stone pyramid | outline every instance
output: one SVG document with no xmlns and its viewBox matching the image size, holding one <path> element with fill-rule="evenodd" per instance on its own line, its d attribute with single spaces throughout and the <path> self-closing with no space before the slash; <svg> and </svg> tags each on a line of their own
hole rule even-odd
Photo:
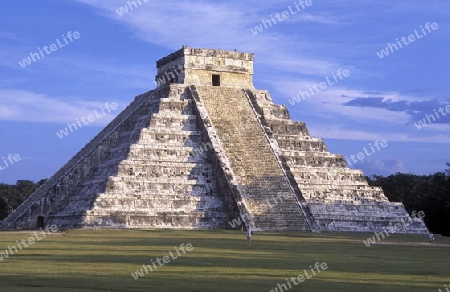
<svg viewBox="0 0 450 292">
<path fill-rule="evenodd" d="M 428 233 L 422 220 L 409 217 L 402 204 L 389 202 L 380 188 L 369 186 L 362 172 L 348 168 L 343 156 L 328 152 L 323 140 L 311 137 L 304 123 L 292 121 L 285 106 L 275 104 L 267 91 L 254 89 L 252 81 L 254 54 L 184 47 L 157 62 L 157 88 L 139 96 L 91 141 L 21 205 L 4 220 L 3 225 L 13 229 L 31 229 L 54 223 L 60 228 L 167 228 L 190 229 L 213 228 L 240 228 L 241 224 L 251 225 L 255 230 L 342 231 L 380 231 L 399 222 L 407 222 L 399 233 Z"/>
</svg>

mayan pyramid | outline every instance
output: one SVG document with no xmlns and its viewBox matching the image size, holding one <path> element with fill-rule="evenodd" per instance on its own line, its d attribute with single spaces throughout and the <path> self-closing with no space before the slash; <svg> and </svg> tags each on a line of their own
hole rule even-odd
<svg viewBox="0 0 450 292">
<path fill-rule="evenodd" d="M 311 137 L 304 123 L 292 121 L 285 106 L 274 104 L 268 91 L 254 89 L 252 80 L 254 55 L 250 53 L 185 47 L 157 61 L 156 89 L 140 95 L 121 113 L 40 188 L 2 222 L 9 229 L 31 229 L 54 223 L 61 228 L 167 228 L 180 229 L 231 228 L 237 217 L 257 230 L 340 231 L 379 231 L 398 222 L 408 222 L 400 233 L 428 233 L 422 220 L 409 217 L 402 204 L 389 202 L 380 188 L 369 186 L 362 171 L 349 169 L 342 155 L 330 153 L 322 139 Z"/>
</svg>

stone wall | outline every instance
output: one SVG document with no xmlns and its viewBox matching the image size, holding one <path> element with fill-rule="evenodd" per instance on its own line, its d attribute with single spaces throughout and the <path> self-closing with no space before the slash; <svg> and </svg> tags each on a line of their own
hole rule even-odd
<svg viewBox="0 0 450 292">
<path fill-rule="evenodd" d="M 170 76 L 170 78 L 175 77 L 173 82 L 188 85 L 197 85 L 212 86 L 212 74 L 220 75 L 220 85 L 227 87 L 236 87 L 253 88 L 252 78 L 253 74 L 253 64 L 254 54 L 235 52 L 221 50 L 199 49 L 184 47 L 182 49 L 164 58 L 160 59 L 157 63 L 157 73 L 156 80 Z"/>
</svg>

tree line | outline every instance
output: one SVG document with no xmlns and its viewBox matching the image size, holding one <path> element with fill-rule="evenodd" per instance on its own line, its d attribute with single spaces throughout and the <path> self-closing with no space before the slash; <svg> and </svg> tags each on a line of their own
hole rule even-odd
<svg viewBox="0 0 450 292">
<path fill-rule="evenodd" d="M 36 183 L 32 181 L 26 180 L 18 180 L 15 185 L 10 185 L 2 183 L 0 185 L 0 220 L 3 220 L 5 218 L 38 188 L 47 180 L 42 180 Z"/>
<path fill-rule="evenodd" d="M 416 175 L 408 173 L 399 173 L 387 176 L 374 175 L 368 179 L 370 185 L 382 187 L 385 194 L 390 201 L 397 202 L 402 202 L 410 215 L 414 211 L 423 211 L 425 214 L 424 220 L 430 232 L 450 236 L 450 163 L 446 163 L 448 168 L 444 171 L 435 173 L 430 175 Z"/>
<path fill-rule="evenodd" d="M 431 233 L 450 235 L 450 163 L 446 163 L 448 168 L 444 171 L 435 173 L 430 175 L 417 175 L 409 173 L 398 173 L 387 176 L 375 175 L 367 178 L 371 186 L 380 186 L 389 200 L 393 202 L 402 202 L 410 215 L 414 211 L 422 211 L 426 214 L 424 220 Z M 36 183 L 28 180 L 20 180 L 14 185 L 0 184 L 0 220 L 2 220 L 25 200 L 30 195 L 47 180 L 42 180 Z"/>
</svg>

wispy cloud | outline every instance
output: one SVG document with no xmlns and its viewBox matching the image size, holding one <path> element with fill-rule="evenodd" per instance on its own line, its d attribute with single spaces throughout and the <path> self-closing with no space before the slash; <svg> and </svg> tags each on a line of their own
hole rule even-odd
<svg viewBox="0 0 450 292">
<path fill-rule="evenodd" d="M 25 39 L 20 37 L 19 37 L 13 32 L 0 32 L 0 39 L 4 39 L 16 41 L 22 41 Z"/>
<path fill-rule="evenodd" d="M 72 77 L 75 72 L 79 72 L 81 74 L 77 74 L 77 78 L 83 80 L 91 82 L 98 82 L 106 84 L 111 87 L 116 88 L 138 88 L 146 91 L 155 87 L 154 81 L 155 77 L 156 69 L 146 64 L 128 64 L 116 59 L 112 60 L 110 59 L 106 61 L 93 59 L 89 56 L 79 55 L 74 55 L 70 58 L 61 59 L 55 58 L 49 66 L 58 67 L 62 62 L 66 65 L 67 69 L 63 70 Z"/>
<path fill-rule="evenodd" d="M 278 32 L 260 34 L 256 36 L 252 34 L 250 28 L 254 27 L 261 19 L 274 8 L 274 3 L 264 12 L 259 12 L 256 16 L 253 2 L 232 1 L 228 3 L 207 3 L 202 1 L 197 3 L 184 1 L 173 3 L 153 3 L 149 2 L 120 18 L 114 10 L 125 3 L 121 1 L 112 1 L 108 2 L 100 1 L 75 0 L 101 9 L 102 14 L 126 26 L 139 38 L 154 44 L 158 44 L 173 49 L 178 49 L 181 44 L 193 46 L 255 52 L 258 56 L 259 64 L 275 67 L 285 72 L 295 72 L 313 74 L 322 74 L 337 66 L 335 62 L 331 62 L 322 57 L 311 55 L 315 49 L 314 43 L 304 42 L 292 38 L 292 35 L 285 35 Z M 325 18 L 309 16 L 309 21 L 326 21 Z M 277 4 L 280 9 L 285 7 L 285 4 Z M 181 27 L 184 29 L 172 29 L 175 27 Z M 214 15 L 214 17 L 204 17 L 208 15 Z"/>
<path fill-rule="evenodd" d="M 366 159 L 358 162 L 354 167 L 359 168 L 363 168 L 365 173 L 368 175 L 376 174 L 377 175 L 388 175 L 399 172 L 406 173 L 408 171 L 401 159 Z"/>
<path fill-rule="evenodd" d="M 437 99 L 425 100 L 417 100 L 413 101 L 407 100 L 393 100 L 383 97 L 356 97 L 343 104 L 346 106 L 373 109 L 384 109 L 388 111 L 398 112 L 402 112 L 406 113 L 410 116 L 411 120 L 410 122 L 415 121 L 418 119 L 422 119 L 425 115 L 434 115 L 437 111 L 440 118 L 435 121 L 435 123 L 450 124 L 450 114 L 446 113 L 445 107 L 450 105 L 450 103 L 447 104 Z M 444 114 L 439 114 L 440 108 Z"/>
<path fill-rule="evenodd" d="M 343 22 L 342 22 L 337 19 L 333 17 L 329 16 L 314 15 L 310 13 L 303 12 L 298 15 L 299 16 L 292 17 L 286 20 L 287 23 L 292 23 L 307 22 L 323 24 L 330 24 L 337 25 L 335 24 L 340 24 L 342 25 L 347 23 Z"/>
<path fill-rule="evenodd" d="M 93 110 L 101 110 L 105 103 L 99 102 L 86 101 L 81 99 L 72 99 L 67 101 L 57 98 L 52 98 L 46 95 L 22 90 L 4 90 L 0 89 L 0 120 L 7 121 L 45 122 L 56 123 L 65 123 L 72 122 L 76 119 L 91 114 Z M 92 126 L 103 126 L 113 119 L 120 111 L 110 113 L 90 124 Z M 119 110 L 124 108 L 120 102 L 115 102 L 119 104 Z"/>
</svg>

